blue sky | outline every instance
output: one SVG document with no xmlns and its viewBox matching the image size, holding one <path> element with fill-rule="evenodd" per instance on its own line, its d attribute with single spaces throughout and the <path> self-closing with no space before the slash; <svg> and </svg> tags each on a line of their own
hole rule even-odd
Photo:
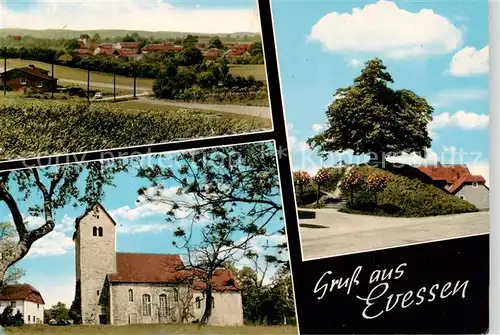
<svg viewBox="0 0 500 335">
<path fill-rule="evenodd" d="M 237 1 L 221 0 L 213 1 L 209 0 L 155 1 L 144 0 L 104 1 L 95 0 L 85 1 L 72 1 L 56 2 L 48 0 L 35 0 L 22 1 L 6 0 L 1 3 L 2 15 L 1 27 L 8 28 L 47 29 L 58 29 L 66 25 L 66 29 L 79 30 L 102 29 L 117 29 L 159 31 L 172 31 L 210 33 L 252 32 L 260 32 L 260 24 L 257 8 L 257 2 L 253 0 L 243 0 Z M 111 13 L 103 16 L 102 13 Z"/>
<path fill-rule="evenodd" d="M 171 208 L 163 204 L 142 202 L 137 203 L 138 197 L 137 190 L 142 187 L 149 187 L 147 180 L 137 178 L 134 173 L 120 173 L 115 180 L 115 187 L 107 187 L 105 191 L 105 197 L 101 202 L 118 224 L 117 243 L 117 252 L 163 253 L 186 253 L 172 245 L 173 238 L 173 232 L 179 224 L 186 226 L 188 221 L 177 220 L 173 223 L 167 223 L 165 213 Z M 26 271 L 26 275 L 20 280 L 32 285 L 40 290 L 49 307 L 59 301 L 70 304 L 73 298 L 75 281 L 75 263 L 74 244 L 72 240 L 75 218 L 83 214 L 85 207 L 77 207 L 67 206 L 56 211 L 56 226 L 53 232 L 35 242 L 28 256 L 19 262 L 18 266 Z M 38 195 L 33 194 L 27 202 L 19 202 L 23 214 L 30 229 L 43 224 L 43 220 L 39 218 L 33 218 L 28 215 L 27 209 L 34 204 L 40 204 Z M 157 163 L 166 168 L 170 167 L 174 169 L 179 166 L 173 159 L 176 154 L 168 154 L 159 159 L 150 159 L 150 156 L 143 156 L 142 167 Z M 283 242 L 283 236 L 273 236 L 269 238 L 260 238 L 251 243 L 254 250 L 263 254 L 263 246 L 268 242 L 272 245 Z M 278 213 L 267 227 L 269 232 L 277 231 L 283 227 L 283 221 L 279 220 L 282 213 Z M 163 192 L 170 198 L 179 198 L 175 193 L 177 185 L 171 181 L 163 184 L 165 188 Z M 0 203 L 0 221 L 9 220 L 10 213 L 4 203 Z M 237 263 L 240 267 L 246 264 L 250 264 L 249 260 L 242 259 Z M 18 193 L 12 188 L 15 198 L 20 197 Z M 268 249 L 264 253 L 269 254 L 274 252 Z M 244 211 L 245 207 L 240 207 L 240 211 Z M 281 199 L 274 199 L 279 204 Z M 268 274 L 272 276 L 274 269 Z M 183 196 L 183 200 L 190 200 Z"/>
<path fill-rule="evenodd" d="M 466 163 L 474 173 L 481 173 L 488 179 L 488 119 L 489 107 L 488 98 L 488 1 L 433 2 L 429 1 L 298 1 L 272 0 L 272 7 L 289 139 L 292 150 L 293 169 L 305 169 L 314 173 L 321 164 L 320 159 L 306 147 L 305 140 L 324 127 L 326 106 L 331 102 L 336 88 L 351 86 L 354 78 L 359 75 L 364 61 L 377 57 L 383 60 L 394 80 L 394 88 L 407 88 L 424 97 L 435 107 L 435 120 L 431 127 L 432 146 L 426 163 Z M 398 160 L 410 163 L 425 163 L 413 155 L 408 155 Z M 324 164 L 329 165 L 341 159 L 337 155 Z M 366 160 L 358 157 L 353 162 Z"/>
</svg>

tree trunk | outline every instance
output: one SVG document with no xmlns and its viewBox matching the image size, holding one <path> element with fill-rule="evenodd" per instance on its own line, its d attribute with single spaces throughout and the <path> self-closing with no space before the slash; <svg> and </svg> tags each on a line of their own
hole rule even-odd
<svg viewBox="0 0 500 335">
<path fill-rule="evenodd" d="M 317 195 L 316 205 L 319 206 L 320 192 L 320 184 L 318 184 Z"/>
<path fill-rule="evenodd" d="M 302 206 L 303 202 L 303 187 L 302 182 L 299 186 L 300 194 L 300 203 Z"/>
<path fill-rule="evenodd" d="M 207 325 L 212 313 L 212 299 L 213 301 L 212 293 L 212 289 L 211 276 L 209 279 L 210 283 L 204 283 L 206 284 L 205 297 L 205 310 L 203 315 L 198 325 L 198 328 L 200 328 L 206 325 Z"/>
</svg>

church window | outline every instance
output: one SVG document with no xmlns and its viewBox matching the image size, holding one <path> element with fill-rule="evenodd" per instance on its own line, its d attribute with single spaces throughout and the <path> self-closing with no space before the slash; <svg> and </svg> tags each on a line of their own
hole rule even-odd
<svg viewBox="0 0 500 335">
<path fill-rule="evenodd" d="M 97 236 L 97 227 L 94 226 L 93 229 L 93 236 Z"/>
<path fill-rule="evenodd" d="M 28 315 L 28 322 L 30 322 L 30 315 Z"/>
<path fill-rule="evenodd" d="M 98 289 L 97 291 L 97 296 L 99 296 L 99 292 L 100 293 Z"/>
<path fill-rule="evenodd" d="M 162 316 L 166 316 L 167 314 L 167 297 L 165 294 L 161 294 L 159 297 L 159 301 L 160 315 Z"/>
<path fill-rule="evenodd" d="M 132 302 L 133 302 L 133 290 L 131 289 L 128 290 L 129 301 Z"/>
<path fill-rule="evenodd" d="M 151 316 L 151 296 L 147 294 L 146 294 L 142 296 L 142 297 L 143 316 Z"/>
<path fill-rule="evenodd" d="M 174 301 L 177 302 L 179 301 L 179 293 L 177 289 L 174 289 L 173 294 L 174 292 Z"/>
<path fill-rule="evenodd" d="M 212 298 L 212 306 L 213 310 L 215 307 L 215 300 L 213 296 Z"/>
<path fill-rule="evenodd" d="M 200 297 L 196 297 L 196 308 L 199 309 L 201 308 L 201 299 Z"/>
<path fill-rule="evenodd" d="M 102 237 L 103 235 L 103 228 L 101 227 L 98 228 L 99 237 Z"/>
</svg>

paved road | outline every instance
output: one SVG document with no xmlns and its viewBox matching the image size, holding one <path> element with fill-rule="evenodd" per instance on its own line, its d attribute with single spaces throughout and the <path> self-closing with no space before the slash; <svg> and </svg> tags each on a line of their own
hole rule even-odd
<svg viewBox="0 0 500 335">
<path fill-rule="evenodd" d="M 266 118 L 271 118 L 271 112 L 270 107 L 247 106 L 239 105 L 208 104 L 200 103 L 181 102 L 173 101 L 158 100 L 154 99 L 140 98 L 141 101 L 146 101 L 150 104 L 154 104 L 172 106 L 177 106 L 182 108 L 199 109 L 203 109 L 207 110 L 223 112 L 246 115 L 261 117 Z"/>
<path fill-rule="evenodd" d="M 134 95 L 133 94 L 130 94 L 126 95 L 117 95 L 116 98 L 117 100 L 122 99 L 133 99 Z M 144 97 L 149 95 L 153 93 L 146 91 L 145 92 L 139 93 L 136 94 L 136 97 Z M 98 101 L 113 101 L 115 98 L 113 96 L 109 96 L 101 99 L 95 100 Z"/>
<path fill-rule="evenodd" d="M 385 248 L 442 239 L 485 233 L 489 233 L 489 212 L 484 212 L 421 218 L 391 218 L 340 213 L 335 209 L 322 209 L 317 211 L 316 219 L 301 219 L 300 224 L 311 224 L 324 226 L 327 228 L 300 228 L 303 254 L 304 259 L 310 259 L 366 251 L 373 249 Z"/>
</svg>

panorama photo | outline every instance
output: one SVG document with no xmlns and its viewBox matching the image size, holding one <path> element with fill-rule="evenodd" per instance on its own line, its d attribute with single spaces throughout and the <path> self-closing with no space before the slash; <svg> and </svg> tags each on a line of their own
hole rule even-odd
<svg viewBox="0 0 500 335">
<path fill-rule="evenodd" d="M 488 2 L 413 2 L 380 0 L 365 2 L 273 2 L 273 12 L 289 142 L 290 146 L 303 256 L 305 260 L 489 233 L 489 179 Z"/>
<path fill-rule="evenodd" d="M 9 333 L 52 334 L 195 334 L 297 334 L 294 302 L 275 149 L 273 142 L 259 142 L 234 146 L 199 149 L 127 158 L 0 172 L 0 324 Z"/>
<path fill-rule="evenodd" d="M 256 1 L 231 2 L 223 1 L 176 2 L 110 1 L 59 2 L 30 0 L 26 1 L 3 1 L 1 5 L 0 32 L 1 72 L 0 109 L 0 160 L 6 160 L 109 149 L 234 134 L 271 130 L 272 126 L 258 6 Z"/>
</svg>

